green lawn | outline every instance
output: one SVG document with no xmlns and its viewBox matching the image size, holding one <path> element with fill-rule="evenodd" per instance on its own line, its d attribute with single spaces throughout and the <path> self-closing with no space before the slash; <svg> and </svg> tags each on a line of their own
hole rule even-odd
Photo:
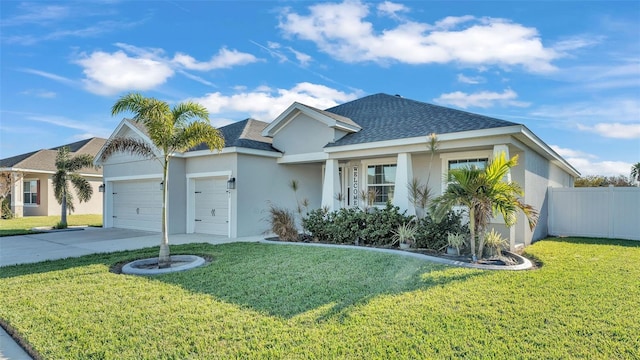
<svg viewBox="0 0 640 360">
<path fill-rule="evenodd" d="M 0 318 L 16 330 L 43 359 L 326 359 L 518 358 L 523 359 L 591 358 L 610 359 L 640 359 L 640 242 L 587 239 L 549 239 L 530 246 L 526 252 L 544 264 L 539 270 L 515 272 L 482 271 L 436 265 L 401 256 L 357 250 L 243 243 L 213 246 L 203 244 L 172 247 L 174 253 L 196 253 L 214 257 L 208 266 L 190 271 L 154 277 L 141 277 L 112 274 L 108 268 L 121 261 L 157 254 L 157 249 L 151 249 L 0 268 Z"/>
<path fill-rule="evenodd" d="M 22 235 L 32 233 L 31 229 L 36 227 L 55 226 L 60 220 L 60 216 L 30 216 L 28 217 L 16 218 L 7 220 L 3 219 L 0 219 L 0 236 Z M 69 215 L 67 218 L 67 222 L 69 226 L 81 226 L 85 225 L 102 227 L 102 215 Z"/>
</svg>

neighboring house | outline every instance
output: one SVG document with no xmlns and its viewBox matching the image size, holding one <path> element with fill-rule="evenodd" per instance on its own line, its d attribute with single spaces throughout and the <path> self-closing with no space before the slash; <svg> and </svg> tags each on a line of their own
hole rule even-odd
<svg viewBox="0 0 640 360">
<path fill-rule="evenodd" d="M 61 207 L 55 198 L 53 186 L 52 177 L 56 171 L 55 163 L 58 149 L 64 147 L 69 147 L 71 157 L 80 154 L 88 154 L 94 157 L 107 140 L 95 137 L 49 149 L 44 149 L 3 159 L 0 160 L 0 172 L 10 175 L 10 194 L 11 208 L 16 217 L 29 216 L 41 216 L 60 215 Z M 74 214 L 102 214 L 102 195 L 97 193 L 102 182 L 102 169 L 87 168 L 81 170 L 80 174 L 90 182 L 94 191 L 92 198 L 87 202 L 79 203 L 74 192 L 75 208 Z"/>
<path fill-rule="evenodd" d="M 295 102 L 270 124 L 249 119 L 220 128 L 227 144 L 220 153 L 211 152 L 202 145 L 182 154 L 175 154 L 170 163 L 168 211 L 170 233 L 206 233 L 234 237 L 260 234 L 269 229 L 266 219 L 269 202 L 295 210 L 297 200 L 308 198 L 311 209 L 326 206 L 330 209 L 363 206 L 358 196 L 361 190 L 376 189 L 378 194 L 374 204 L 383 206 L 388 199 L 411 215 L 415 211 L 409 200 L 407 185 L 414 176 L 426 182 L 430 168 L 430 186 L 435 194 L 440 194 L 446 186 L 445 180 L 448 169 L 469 164 L 485 165 L 497 152 L 506 152 L 508 156 L 519 155 L 519 164 L 509 175 L 525 189 L 524 201 L 540 210 L 540 221 L 534 231 L 530 231 L 523 216 L 509 232 L 498 218 L 493 225 L 510 238 L 512 248 L 528 244 L 547 235 L 547 187 L 571 187 L 579 173 L 566 161 L 523 125 L 475 114 L 384 94 L 375 94 L 328 109 L 321 110 Z M 130 155 L 116 154 L 103 163 L 106 190 L 105 195 L 104 226 L 160 231 L 160 216 L 162 167 L 159 161 L 141 159 Z M 147 140 L 144 129 L 125 118 L 111 136 L 132 136 Z M 441 144 L 431 163 L 427 143 L 431 133 L 436 133 Z M 289 187 L 291 180 L 298 180 L 299 188 L 297 195 Z"/>
</svg>

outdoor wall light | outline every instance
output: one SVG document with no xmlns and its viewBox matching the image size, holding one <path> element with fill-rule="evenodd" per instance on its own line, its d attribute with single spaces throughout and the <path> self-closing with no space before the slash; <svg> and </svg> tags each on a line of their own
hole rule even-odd
<svg viewBox="0 0 640 360">
<path fill-rule="evenodd" d="M 98 189 L 100 193 L 104 193 L 105 191 L 105 184 L 101 184 Z"/>
<path fill-rule="evenodd" d="M 161 182 L 160 182 L 159 186 L 160 190 L 163 190 L 164 188 L 164 181 L 163 181 Z"/>
<path fill-rule="evenodd" d="M 227 190 L 231 190 L 236 188 L 236 179 L 234 176 L 227 181 Z"/>
</svg>

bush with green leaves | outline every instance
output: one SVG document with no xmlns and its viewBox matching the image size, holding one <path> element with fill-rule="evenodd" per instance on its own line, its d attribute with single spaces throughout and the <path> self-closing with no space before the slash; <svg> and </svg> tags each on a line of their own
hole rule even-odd
<svg viewBox="0 0 640 360">
<path fill-rule="evenodd" d="M 282 241 L 298 241 L 298 231 L 295 225 L 295 217 L 293 213 L 287 209 L 281 208 L 273 204 L 270 204 L 269 213 L 269 221 L 271 225 L 271 231 L 277 235 Z"/>
<path fill-rule="evenodd" d="M 0 209 L 2 219 L 10 219 L 14 218 L 14 214 L 12 210 L 11 211 L 10 197 L 6 197 L 2 199 L 1 206 L 1 211 Z"/>
<path fill-rule="evenodd" d="M 440 222 L 434 221 L 430 215 L 418 221 L 417 226 L 418 232 L 416 236 L 416 247 L 429 249 L 439 251 L 447 247 L 448 243 L 447 241 L 448 233 L 468 233 L 469 231 L 468 226 L 462 224 L 462 212 L 450 210 L 443 218 Z"/>
<path fill-rule="evenodd" d="M 345 244 L 356 242 L 361 245 L 391 245 L 394 232 L 399 226 L 410 221 L 412 217 L 399 212 L 399 207 L 388 204 L 382 209 L 375 208 L 371 211 L 364 211 L 358 208 L 343 208 L 330 212 L 325 208 L 311 211 L 303 219 L 303 225 L 318 241 Z"/>
</svg>

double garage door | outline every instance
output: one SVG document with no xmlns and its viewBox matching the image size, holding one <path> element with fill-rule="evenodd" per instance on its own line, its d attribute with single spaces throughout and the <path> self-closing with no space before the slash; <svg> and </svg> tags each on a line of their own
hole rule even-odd
<svg viewBox="0 0 640 360">
<path fill-rule="evenodd" d="M 153 231 L 161 231 L 162 191 L 159 186 L 159 179 L 147 180 L 119 181 L 113 182 L 113 227 Z M 222 235 L 228 236 L 229 207 L 228 206 L 229 200 L 226 188 L 226 177 L 213 177 L 211 178 L 198 178 L 194 180 L 194 199 L 193 203 L 194 209 L 194 218 L 187 221 L 194 221 L 194 233 Z"/>
</svg>

